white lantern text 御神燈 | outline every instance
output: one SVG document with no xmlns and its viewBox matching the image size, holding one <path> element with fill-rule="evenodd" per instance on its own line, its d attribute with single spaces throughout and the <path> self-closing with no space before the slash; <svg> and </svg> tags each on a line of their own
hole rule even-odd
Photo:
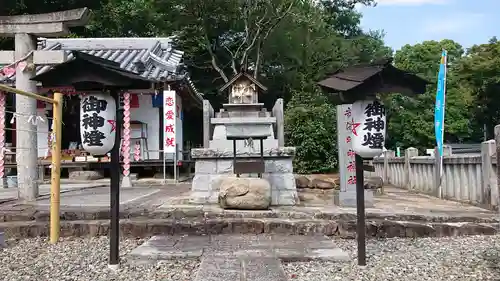
<svg viewBox="0 0 500 281">
<path fill-rule="evenodd" d="M 82 145 L 85 151 L 89 152 L 92 155 L 101 156 L 107 154 L 113 147 L 115 143 L 116 125 L 116 104 L 114 99 L 109 94 L 99 93 L 88 93 L 82 97 L 80 104 L 80 130 Z"/>
<path fill-rule="evenodd" d="M 355 153 L 364 158 L 372 158 L 383 153 L 385 143 L 386 125 L 386 115 L 385 108 L 381 102 L 377 100 L 363 100 L 354 102 L 352 106 L 352 115 L 353 117 L 351 121 L 352 137 L 352 147 Z"/>
</svg>

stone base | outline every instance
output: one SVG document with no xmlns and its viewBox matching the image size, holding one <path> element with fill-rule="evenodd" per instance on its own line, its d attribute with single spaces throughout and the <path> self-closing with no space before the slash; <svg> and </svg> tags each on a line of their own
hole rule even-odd
<svg viewBox="0 0 500 281">
<path fill-rule="evenodd" d="M 356 207 L 356 194 L 355 190 L 351 190 L 353 191 L 344 191 L 346 192 L 339 191 L 339 192 L 335 194 L 334 200 L 334 204 L 338 206 L 345 207 Z M 364 197 L 365 207 L 368 208 L 374 207 L 374 191 L 365 189 Z"/>
<path fill-rule="evenodd" d="M 196 204 L 218 204 L 220 180 L 223 177 L 233 176 L 233 159 L 228 159 L 202 159 L 196 160 L 195 167 L 195 175 L 193 179 L 191 191 L 190 202 Z M 266 173 L 262 174 L 262 178 L 268 180 L 271 186 L 271 206 L 286 205 L 295 205 L 299 202 L 293 170 L 292 157 L 285 157 L 287 158 L 267 159 L 265 161 Z"/>
</svg>

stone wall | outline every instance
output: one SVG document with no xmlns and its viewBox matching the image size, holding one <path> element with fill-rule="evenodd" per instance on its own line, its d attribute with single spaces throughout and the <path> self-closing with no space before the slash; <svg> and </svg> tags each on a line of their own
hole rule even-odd
<svg viewBox="0 0 500 281">
<path fill-rule="evenodd" d="M 233 175 L 233 159 L 229 156 L 233 153 L 224 153 L 218 157 L 202 157 L 202 159 L 197 159 L 195 166 L 196 173 L 193 179 L 192 186 L 191 199 L 192 203 L 212 203 L 214 204 L 218 202 L 219 188 L 219 178 Z M 288 155 L 279 156 L 272 152 L 267 151 L 264 153 L 273 155 L 265 158 L 265 168 L 266 172 L 261 176 L 268 180 L 271 186 L 272 205 L 295 205 L 298 201 L 295 180 L 293 173 L 293 158 Z M 193 149 L 193 155 L 199 158 L 202 155 L 196 154 L 196 149 Z"/>
<path fill-rule="evenodd" d="M 436 178 L 436 159 L 432 156 L 418 156 L 418 151 L 414 148 L 408 148 L 405 152 L 405 157 L 394 157 L 394 151 L 386 151 L 383 157 L 376 158 L 372 161 L 375 168 L 374 174 L 383 178 L 384 183 L 438 197 L 453 200 L 480 206 L 496 210 L 499 206 L 499 189 L 497 184 L 496 165 L 495 141 L 491 140 L 482 143 L 481 154 L 470 154 L 452 155 L 450 149 L 445 149 L 443 161 L 443 174 L 440 191 L 439 183 Z"/>
</svg>

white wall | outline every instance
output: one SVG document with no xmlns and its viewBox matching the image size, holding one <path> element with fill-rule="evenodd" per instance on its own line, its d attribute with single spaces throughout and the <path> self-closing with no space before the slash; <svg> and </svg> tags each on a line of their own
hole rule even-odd
<svg viewBox="0 0 500 281">
<path fill-rule="evenodd" d="M 151 159 L 159 159 L 159 118 L 159 109 L 152 106 L 152 99 L 151 95 L 139 95 L 139 102 L 140 108 L 131 108 L 131 121 L 139 121 L 147 124 L 148 141 L 149 157 Z M 133 160 L 134 144 L 135 143 L 131 143 L 131 155 Z M 146 159 L 146 155 L 142 155 L 142 159 Z"/>
</svg>

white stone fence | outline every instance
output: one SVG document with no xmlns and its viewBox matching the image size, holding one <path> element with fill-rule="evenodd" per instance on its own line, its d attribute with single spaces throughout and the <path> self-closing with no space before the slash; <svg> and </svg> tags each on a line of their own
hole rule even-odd
<svg viewBox="0 0 500 281">
<path fill-rule="evenodd" d="M 364 172 L 369 176 L 370 174 L 382 177 L 384 183 L 421 193 L 439 197 L 439 193 L 442 198 L 471 204 L 498 211 L 499 201 L 499 189 L 497 184 L 496 149 L 494 139 L 481 143 L 481 154 L 469 154 L 451 155 L 451 148 L 444 146 L 443 173 L 440 193 L 439 189 L 439 181 L 436 174 L 436 159 L 432 156 L 418 156 L 418 150 L 414 148 L 407 148 L 403 157 L 395 157 L 394 151 L 386 151 L 383 157 L 377 157 L 372 162 L 375 168 L 375 173 Z"/>
</svg>

